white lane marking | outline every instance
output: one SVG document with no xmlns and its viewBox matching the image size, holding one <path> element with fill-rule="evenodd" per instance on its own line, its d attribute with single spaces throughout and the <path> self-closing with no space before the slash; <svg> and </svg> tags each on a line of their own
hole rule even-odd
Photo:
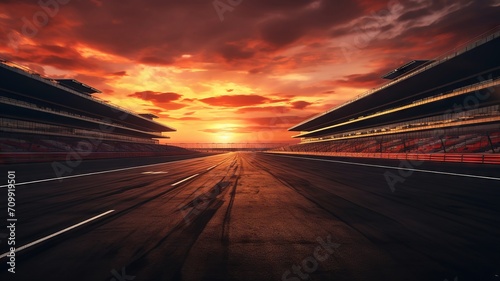
<svg viewBox="0 0 500 281">
<path fill-rule="evenodd" d="M 189 177 L 175 183 L 170 186 L 175 186 L 180 184 L 193 178 L 198 176 L 200 174 L 196 174 L 194 175 L 193 175 Z"/>
<path fill-rule="evenodd" d="M 106 212 L 101 214 L 69 227 L 55 233 L 42 238 L 25 245 L 20 247 L 16 248 L 15 253 L 17 253 L 25 249 L 45 241 L 61 234 L 68 231 L 78 227 L 82 225 L 97 219 L 108 214 L 112 212 L 114 212 L 114 210 L 110 210 Z M 1 259 L 7 256 L 10 252 L 8 252 L 1 255 L 0 254 L 0 259 Z"/>
<path fill-rule="evenodd" d="M 163 171 L 149 171 L 147 172 L 143 172 L 140 174 L 153 174 L 151 175 L 160 174 L 166 174 L 169 172 Z"/>
<path fill-rule="evenodd" d="M 364 166 L 371 167 L 391 169 L 399 170 L 403 170 L 419 172 L 437 174 L 464 177 L 475 178 L 500 181 L 500 178 L 485 176 L 474 175 L 468 174 L 464 174 L 445 172 L 436 171 L 410 168 L 406 168 L 389 166 L 381 165 L 369 164 L 354 162 L 340 161 L 336 160 L 322 159 L 303 157 L 289 156 L 285 155 L 267 154 L 282 157 L 301 159 L 328 162 L 338 163 L 350 165 Z"/>
<path fill-rule="evenodd" d="M 117 169 L 104 171 L 95 172 L 83 174 L 66 176 L 62 177 L 45 179 L 30 181 L 29 182 L 15 183 L 16 187 L 22 185 L 26 185 L 36 183 L 46 182 L 50 181 L 61 180 L 69 178 L 81 177 L 86 176 L 101 174 L 134 169 L 161 165 L 180 162 L 190 160 L 196 160 L 200 158 L 191 158 L 189 159 L 185 159 L 167 162 L 138 166 Z M 204 159 L 211 157 L 220 156 L 218 155 L 212 155 L 214 156 L 208 156 L 202 158 Z M 8 187 L 8 185 L 1 185 L 0 188 L 4 188 Z"/>
<path fill-rule="evenodd" d="M 208 168 L 207 167 L 207 171 L 208 171 L 220 165 L 225 162 L 228 158 L 227 158 L 222 161 Z"/>
</svg>

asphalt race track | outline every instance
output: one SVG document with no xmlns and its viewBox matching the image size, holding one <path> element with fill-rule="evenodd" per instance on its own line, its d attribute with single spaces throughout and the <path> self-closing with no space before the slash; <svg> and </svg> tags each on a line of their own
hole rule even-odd
<svg viewBox="0 0 500 281">
<path fill-rule="evenodd" d="M 193 158 L 189 157 L 151 160 L 143 159 L 85 161 L 62 178 L 56 178 L 50 164 L 26 164 L 0 167 L 2 189 L 0 205 L 0 280 L 70 280 L 74 281 L 175 280 L 415 280 L 500 280 L 500 170 L 498 166 L 439 163 L 424 163 L 366 159 L 346 159 L 279 155 L 260 153 L 227 153 Z M 7 217 L 7 170 L 14 170 L 16 176 L 15 203 L 15 240 L 17 251 L 15 257 L 15 274 L 8 272 Z"/>
</svg>

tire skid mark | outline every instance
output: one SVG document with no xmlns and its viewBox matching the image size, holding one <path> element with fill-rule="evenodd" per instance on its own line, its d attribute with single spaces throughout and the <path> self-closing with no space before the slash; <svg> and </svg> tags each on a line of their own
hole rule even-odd
<svg viewBox="0 0 500 281">
<path fill-rule="evenodd" d="M 477 228 L 479 227 L 471 221 L 465 222 L 461 220 L 462 216 L 454 216 L 448 212 L 438 212 L 439 210 L 444 211 L 448 210 L 448 207 L 436 208 L 436 211 L 432 211 L 427 208 L 421 208 L 422 202 L 404 201 L 407 197 L 402 197 L 394 195 L 393 193 L 375 192 L 369 189 L 364 189 L 355 185 L 330 177 L 327 179 L 330 181 L 336 182 L 348 188 L 363 192 L 367 192 L 374 196 L 390 201 L 395 204 L 407 207 L 412 207 L 419 212 L 428 214 L 432 216 L 438 217 L 446 221 L 451 221 L 459 225 L 467 226 L 473 228 Z M 261 161 L 273 167 L 273 170 L 283 170 L 283 166 L 275 163 L 275 162 Z M 325 175 L 315 172 L 310 172 L 311 177 L 314 178 L 314 174 L 319 177 Z M 371 209 L 367 207 L 361 206 L 364 208 L 369 209 L 386 217 L 387 215 L 382 214 L 376 210 Z M 328 190 L 318 186 L 317 188 L 321 189 L 333 195 L 338 196 L 332 193 Z M 419 190 L 419 195 L 422 196 L 422 191 L 416 186 L 412 186 L 415 190 Z M 341 196 L 340 197 L 356 205 L 359 205 L 352 201 Z M 449 200 L 449 197 L 441 197 L 441 200 Z M 484 230 L 484 232 L 489 232 L 486 227 L 479 228 Z M 491 221 L 491 220 L 484 219 L 485 225 Z M 436 196 L 436 193 L 428 193 L 428 195 Z M 453 234 L 453 230 L 449 230 L 449 234 Z M 489 211 L 486 209 L 482 211 Z M 357 180 L 355 178 L 351 180 Z M 284 171 L 285 175 L 286 171 Z"/>
<path fill-rule="evenodd" d="M 108 216 L 96 222 L 91 223 L 87 227 L 71 231 L 72 235 L 79 234 L 86 234 L 93 230 L 125 215 L 144 205 L 165 195 L 170 194 L 177 194 L 181 192 L 181 187 L 184 185 L 179 185 L 172 187 L 166 183 L 159 186 L 168 186 L 169 188 L 148 198 L 134 204 L 122 210 L 117 210 Z M 159 179 L 155 181 L 144 183 L 139 183 L 130 187 L 132 188 L 123 187 L 119 190 L 112 190 L 105 193 L 105 195 L 98 198 L 97 199 L 109 196 L 115 194 L 121 193 L 125 190 L 132 189 L 136 189 L 143 186 L 151 185 L 163 179 Z M 78 200 L 65 203 L 52 204 L 51 207 L 44 209 L 47 210 L 53 209 L 57 206 L 59 210 L 63 206 L 67 206 L 69 207 L 87 202 L 96 200 L 96 198 L 85 198 Z M 36 255 L 40 252 L 42 252 L 45 247 L 44 245 L 39 247 L 35 247 L 30 251 L 23 253 L 22 252 L 23 258 L 29 258 Z M 69 233 L 47 242 L 46 244 L 50 245 L 68 237 Z M 140 195 L 145 195 L 151 193 L 157 192 L 158 189 L 149 189 L 144 192 L 140 193 Z M 116 205 L 114 201 L 106 205 Z M 121 200 L 124 201 L 131 199 L 128 197 Z M 104 209 L 107 206 L 100 206 Z M 55 226 L 65 223 L 62 222 Z M 137 194 L 133 197 L 137 198 Z M 227 157 L 223 162 L 228 159 Z"/>
<path fill-rule="evenodd" d="M 234 165 L 236 161 L 236 156 L 235 158 L 227 168 L 218 171 L 215 176 L 212 177 L 206 180 L 204 184 L 197 187 L 191 194 L 192 196 L 196 193 L 201 193 L 182 205 L 177 208 L 183 212 L 188 212 L 183 216 L 190 216 L 194 213 L 198 213 L 208 204 L 212 201 L 219 197 L 227 188 L 231 182 L 231 178 L 235 173 L 236 169 L 231 169 Z M 201 192 L 205 184 L 214 180 L 214 177 L 216 182 L 207 191 Z M 234 174 L 230 175 L 231 171 Z"/>
<path fill-rule="evenodd" d="M 132 270 L 139 271 L 150 280 L 182 280 L 182 267 L 190 252 L 192 247 L 202 233 L 206 226 L 224 203 L 224 197 L 231 183 L 229 180 L 237 170 L 238 166 L 234 160 L 230 165 L 223 170 L 224 175 L 208 190 L 185 203 L 181 207 L 185 210 L 189 209 L 187 215 L 191 216 L 189 220 L 181 219 L 175 225 L 167 234 L 152 247 L 145 251 L 129 265 Z M 163 265 L 153 265 L 153 261 L 158 260 L 158 255 L 161 255 L 166 263 Z M 203 187 L 197 187 L 196 190 L 199 190 Z M 229 167 L 235 167 L 233 170 Z"/>
<path fill-rule="evenodd" d="M 258 163 L 250 163 L 253 165 L 263 170 L 285 185 L 293 190 L 318 207 L 324 210 L 357 232 L 375 245 L 381 243 L 386 243 L 386 242 L 383 236 L 386 235 L 392 241 L 397 241 L 410 250 L 420 254 L 446 268 L 452 267 L 447 261 L 439 259 L 423 251 L 418 245 L 428 245 L 431 241 L 420 235 L 418 241 L 406 241 L 399 238 L 402 237 L 409 237 L 409 235 L 398 235 L 384 232 L 381 237 L 374 235 L 369 231 L 364 230 L 360 227 L 356 226 L 347 220 L 343 218 L 325 206 L 326 202 L 321 202 L 321 200 L 317 200 L 311 193 L 306 191 L 310 188 L 298 189 L 291 178 L 297 178 L 298 182 L 302 182 L 308 186 L 321 190 L 323 190 L 312 185 L 308 181 L 296 176 L 292 176 L 294 173 L 286 173 L 287 177 L 282 178 L 282 177 L 272 172 L 267 168 Z M 406 229 L 406 227 L 393 219 L 382 214 L 372 211 L 371 217 L 377 217 L 386 223 L 405 228 L 402 232 L 415 232 L 410 229 Z M 354 205 L 365 210 L 370 210 L 353 202 L 334 194 L 329 193 L 326 195 L 333 196 L 345 203 Z"/>
<path fill-rule="evenodd" d="M 216 228 L 212 229 L 214 237 L 220 237 L 220 243 L 215 243 L 212 245 L 213 249 L 210 261 L 205 268 L 206 272 L 203 273 L 204 279 L 202 280 L 228 280 L 228 274 L 229 270 L 228 266 L 229 258 L 229 228 L 231 220 L 231 215 L 235 199 L 236 191 L 240 178 L 243 173 L 243 163 L 241 158 L 238 154 L 237 159 L 228 168 L 232 173 L 226 176 L 231 180 L 230 182 L 231 188 L 226 188 L 227 190 L 220 199 L 227 204 L 224 210 L 220 210 L 222 217 L 218 216 Z"/>
</svg>

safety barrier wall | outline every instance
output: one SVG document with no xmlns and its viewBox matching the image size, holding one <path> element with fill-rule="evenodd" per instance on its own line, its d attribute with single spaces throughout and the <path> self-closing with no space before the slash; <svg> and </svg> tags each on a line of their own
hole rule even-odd
<svg viewBox="0 0 500 281">
<path fill-rule="evenodd" d="M 190 151 L 172 151 L 168 152 L 94 152 L 88 155 L 82 155 L 75 152 L 61 152 L 39 153 L 28 152 L 0 153 L 0 164 L 25 163 L 33 163 L 44 162 L 61 161 L 78 162 L 79 160 L 102 159 L 134 158 L 137 157 L 151 157 L 172 156 L 192 154 L 198 152 Z"/>
<path fill-rule="evenodd" d="M 464 154 L 442 153 L 431 153 L 427 154 L 413 153 L 362 153 L 340 152 L 300 152 L 278 151 L 268 151 L 265 153 L 300 155 L 324 156 L 341 157 L 368 158 L 390 159 L 407 160 L 416 160 L 429 161 L 448 162 L 469 163 L 492 164 L 500 164 L 500 154 Z"/>
</svg>

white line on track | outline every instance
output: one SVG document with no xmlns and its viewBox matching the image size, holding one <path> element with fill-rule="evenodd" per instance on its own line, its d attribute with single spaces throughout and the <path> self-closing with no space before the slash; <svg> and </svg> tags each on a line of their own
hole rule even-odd
<svg viewBox="0 0 500 281">
<path fill-rule="evenodd" d="M 188 158 L 190 159 L 185 159 L 167 162 L 145 165 L 130 167 L 110 170 L 94 172 L 82 174 L 66 176 L 62 177 L 53 178 L 37 180 L 19 183 L 15 183 L 16 187 L 21 185 L 25 185 L 37 183 L 46 182 L 65 179 L 72 178 L 87 176 L 102 174 L 115 172 L 128 170 L 140 168 L 149 167 L 167 164 L 175 163 L 183 161 L 195 159 L 200 159 L 198 158 Z M 1 185 L 0 188 L 4 188 L 8 187 L 8 185 Z M 213 156 L 209 156 L 202 158 L 205 159 Z M 218 155 L 213 155 L 216 156 Z"/>
<path fill-rule="evenodd" d="M 176 186 L 195 177 L 196 177 L 200 174 L 197 174 L 193 175 L 189 177 L 175 183 L 170 186 Z"/>
<path fill-rule="evenodd" d="M 25 249 L 45 241 L 50 239 L 63 233 L 73 229 L 90 222 L 106 215 L 112 212 L 114 212 L 114 210 L 110 210 L 101 214 L 69 227 L 55 233 L 42 238 L 25 245 L 20 247 L 16 248 L 15 253 L 17 253 Z M 1 255 L 0 254 L 0 259 L 1 259 L 7 256 L 10 252 L 8 252 Z"/>
<path fill-rule="evenodd" d="M 272 155 L 280 157 L 292 158 L 309 160 L 327 162 L 337 163 L 351 165 L 363 166 L 381 168 L 412 171 L 425 173 L 438 174 L 452 176 L 475 178 L 483 179 L 500 181 L 500 178 L 494 177 L 465 174 L 454 173 L 448 172 L 444 172 L 428 170 L 409 168 L 397 167 L 381 165 L 369 164 L 354 162 L 340 161 L 338 160 L 322 159 L 317 158 L 301 157 L 284 155 L 270 154 L 266 155 Z"/>
<path fill-rule="evenodd" d="M 207 171 L 212 169 L 219 165 L 220 164 L 217 164 L 212 166 L 208 168 L 207 167 Z"/>
</svg>

